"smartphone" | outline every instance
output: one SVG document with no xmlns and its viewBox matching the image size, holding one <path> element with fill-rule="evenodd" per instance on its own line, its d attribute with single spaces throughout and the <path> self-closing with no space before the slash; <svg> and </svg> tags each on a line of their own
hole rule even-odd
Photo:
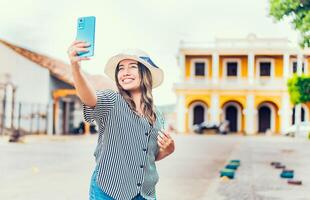
<svg viewBox="0 0 310 200">
<path fill-rule="evenodd" d="M 95 28 L 96 18 L 93 16 L 89 16 L 85 17 L 79 17 L 77 21 L 77 29 L 76 40 L 79 40 L 84 41 L 90 44 L 90 45 L 91 46 L 87 47 L 89 51 L 87 52 L 79 52 L 77 53 L 79 57 L 90 57 L 94 55 L 95 36 Z"/>
</svg>

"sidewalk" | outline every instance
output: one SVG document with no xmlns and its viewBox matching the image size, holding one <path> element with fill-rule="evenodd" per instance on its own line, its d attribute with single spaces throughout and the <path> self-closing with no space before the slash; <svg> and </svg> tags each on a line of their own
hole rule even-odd
<svg viewBox="0 0 310 200">
<path fill-rule="evenodd" d="M 282 137 L 264 137 L 254 136 L 252 137 L 246 137 L 235 150 L 232 154 L 230 159 L 241 159 L 241 165 L 235 175 L 235 179 L 231 180 L 220 179 L 219 177 L 215 179 L 208 189 L 204 199 L 221 200 L 250 200 L 254 199 L 273 200 L 310 200 L 310 142 L 303 139 L 288 138 Z M 302 180 L 302 186 L 290 185 L 287 183 L 287 179 L 280 178 L 281 169 L 276 169 L 269 164 L 274 161 L 278 161 L 285 165 L 287 169 L 293 169 L 295 172 L 295 180 Z"/>
<path fill-rule="evenodd" d="M 168 200 L 172 199 L 183 200 L 304 200 L 309 200 L 310 194 L 310 175 L 308 171 L 310 167 L 310 141 L 283 137 L 251 136 L 247 137 L 234 135 L 214 135 L 210 136 L 189 134 L 191 135 L 174 135 L 176 150 L 172 155 L 156 163 L 160 178 L 157 188 L 158 200 Z M 92 156 L 98 135 L 62 136 L 41 136 L 26 136 L 23 144 L 8 143 L 8 137 L 0 137 L 0 199 L 29 200 L 39 200 L 43 198 L 47 200 L 84 200 L 88 198 L 88 192 L 90 177 L 95 164 Z M 286 181 L 279 177 L 281 170 L 275 169 L 269 163 L 273 161 L 278 161 L 286 165 L 288 169 L 295 169 L 295 177 L 303 181 L 303 186 L 288 185 Z M 234 180 L 223 181 L 219 176 L 219 171 L 232 159 L 240 159 L 241 163 Z"/>
</svg>

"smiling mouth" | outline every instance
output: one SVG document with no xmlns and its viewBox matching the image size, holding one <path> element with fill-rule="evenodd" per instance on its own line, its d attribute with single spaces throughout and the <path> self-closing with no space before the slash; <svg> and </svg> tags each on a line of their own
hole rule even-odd
<svg viewBox="0 0 310 200">
<path fill-rule="evenodd" d="M 122 82 L 122 83 L 126 83 L 125 84 L 133 82 L 135 80 L 132 78 L 125 78 L 127 79 L 123 79 Z"/>
</svg>

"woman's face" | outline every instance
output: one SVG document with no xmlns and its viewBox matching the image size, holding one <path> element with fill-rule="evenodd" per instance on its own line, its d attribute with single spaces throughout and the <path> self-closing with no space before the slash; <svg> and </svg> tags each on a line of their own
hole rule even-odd
<svg viewBox="0 0 310 200">
<path fill-rule="evenodd" d="M 124 90 L 130 90 L 130 91 L 139 89 L 140 87 L 140 78 L 138 66 L 138 62 L 134 60 L 129 59 L 125 59 L 120 62 L 118 68 L 119 66 L 119 70 L 117 75 L 118 81 L 118 82 Z"/>
</svg>

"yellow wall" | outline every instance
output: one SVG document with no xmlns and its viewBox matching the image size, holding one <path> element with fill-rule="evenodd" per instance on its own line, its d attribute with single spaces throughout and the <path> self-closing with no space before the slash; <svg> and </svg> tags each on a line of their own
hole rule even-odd
<svg viewBox="0 0 310 200">
<path fill-rule="evenodd" d="M 283 77 L 283 56 L 276 56 L 274 57 L 275 59 L 275 77 Z"/>
<path fill-rule="evenodd" d="M 244 78 L 248 76 L 248 61 L 247 56 L 243 56 L 241 59 L 243 60 L 241 60 L 242 66 L 241 76 Z"/>
<path fill-rule="evenodd" d="M 197 101 L 203 102 L 208 107 L 210 107 L 210 97 L 209 95 L 197 94 L 189 94 L 191 95 L 186 95 L 185 98 L 185 104 L 187 108 L 193 103 Z"/>
<path fill-rule="evenodd" d="M 269 102 L 274 103 L 277 108 L 281 108 L 281 101 L 282 97 L 280 96 L 271 96 L 263 95 L 265 96 L 256 95 L 255 98 L 254 103 L 255 101 L 254 105 L 255 103 L 255 107 L 256 109 L 259 105 L 260 104 L 264 102 Z"/>
<path fill-rule="evenodd" d="M 185 132 L 188 133 L 189 133 L 190 129 L 189 131 L 189 114 L 190 113 L 186 112 L 185 117 Z"/>
<path fill-rule="evenodd" d="M 310 102 L 304 104 L 307 106 L 309 112 L 308 119 L 310 119 Z"/>
<path fill-rule="evenodd" d="M 223 94 L 222 92 L 219 92 L 220 96 L 219 99 L 219 103 L 221 108 L 223 107 L 225 103 L 232 101 L 234 101 L 238 102 L 241 106 L 243 108 L 247 107 L 246 106 L 246 96 L 242 96 L 232 95 Z"/>
</svg>

